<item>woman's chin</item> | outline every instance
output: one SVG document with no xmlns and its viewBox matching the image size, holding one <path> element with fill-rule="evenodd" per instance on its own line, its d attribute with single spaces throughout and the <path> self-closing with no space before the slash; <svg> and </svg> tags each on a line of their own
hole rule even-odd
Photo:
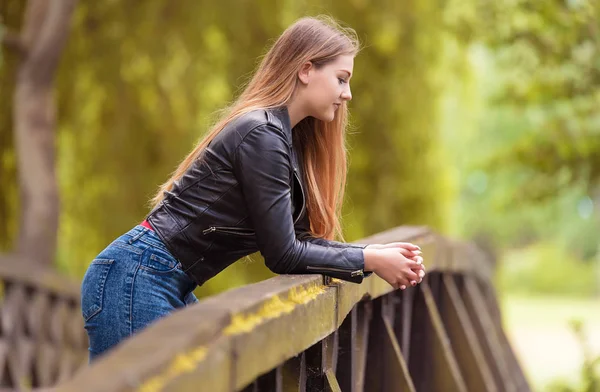
<svg viewBox="0 0 600 392">
<path fill-rule="evenodd" d="M 324 122 L 330 122 L 334 120 L 335 118 L 335 110 L 328 113 L 326 113 L 317 117 L 315 116 L 318 120 L 320 120 Z"/>
</svg>

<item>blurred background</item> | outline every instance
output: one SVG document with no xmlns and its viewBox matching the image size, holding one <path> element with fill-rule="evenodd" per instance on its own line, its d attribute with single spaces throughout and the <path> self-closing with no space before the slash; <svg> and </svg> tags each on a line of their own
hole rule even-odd
<svg viewBox="0 0 600 392">
<path fill-rule="evenodd" d="M 504 313 L 504 325 L 532 385 L 539 391 L 597 391 L 599 367 L 600 345 L 600 255 L 599 250 L 600 148 L 600 3 L 595 0 L 442 0 L 367 1 L 363 0 L 268 0 L 254 1 L 80 0 L 69 18 L 71 27 L 53 79 L 57 127 L 46 145 L 56 152 L 44 163 L 54 167 L 60 202 L 52 208 L 58 219 L 54 247 L 42 263 L 80 281 L 89 262 L 112 240 L 143 220 L 149 209 L 149 199 L 228 103 L 238 94 L 270 44 L 291 23 L 301 16 L 327 14 L 356 30 L 364 48 L 356 59 L 352 83 L 351 128 L 348 137 L 350 167 L 344 211 L 345 240 L 352 241 L 398 225 L 428 225 L 440 233 L 476 242 L 496 256 L 496 283 Z M 0 252 L 8 253 L 18 247 L 22 215 L 29 208 L 18 173 L 19 161 L 28 162 L 34 155 L 17 148 L 16 108 L 15 89 L 19 80 L 22 55 L 9 43 L 10 34 L 24 29 L 25 0 L 0 0 L 0 120 Z M 256 254 L 234 265 L 196 291 L 201 297 L 272 276 Z"/>
</svg>

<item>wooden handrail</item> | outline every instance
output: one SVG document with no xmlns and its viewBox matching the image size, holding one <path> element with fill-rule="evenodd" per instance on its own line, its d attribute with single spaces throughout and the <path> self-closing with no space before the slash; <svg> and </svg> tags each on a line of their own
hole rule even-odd
<svg viewBox="0 0 600 392">
<path fill-rule="evenodd" d="M 396 292 L 382 279 L 372 275 L 359 285 L 332 279 L 323 280 L 320 275 L 280 276 L 213 296 L 164 318 L 122 344 L 60 386 L 60 391 L 211 391 L 251 391 L 324 390 L 361 391 L 365 390 L 452 391 L 528 391 L 529 387 L 501 326 L 500 315 L 491 282 L 492 266 L 485 254 L 472 245 L 449 240 L 420 227 L 401 227 L 358 241 L 364 243 L 384 243 L 398 241 L 410 241 L 421 245 L 428 270 L 428 276 L 418 287 Z"/>
<path fill-rule="evenodd" d="M 9 388 L 28 390 L 32 387 L 48 387 L 66 380 L 71 377 L 76 370 L 87 363 L 87 337 L 84 330 L 80 307 L 80 294 L 79 285 L 69 279 L 14 255 L 0 256 L 0 389 Z"/>
</svg>

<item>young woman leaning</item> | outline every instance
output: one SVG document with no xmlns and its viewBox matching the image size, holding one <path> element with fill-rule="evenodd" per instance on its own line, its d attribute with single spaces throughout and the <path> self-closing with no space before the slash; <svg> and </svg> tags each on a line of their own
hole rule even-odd
<svg viewBox="0 0 600 392">
<path fill-rule="evenodd" d="M 321 274 L 357 283 L 373 272 L 396 288 L 402 289 L 420 282 L 425 273 L 419 248 L 409 243 L 359 245 L 333 241 L 341 236 L 340 215 L 347 170 L 345 139 L 347 103 L 352 97 L 350 87 L 354 61 L 359 49 L 354 30 L 340 27 L 331 18 L 306 18 L 299 20 L 285 30 L 269 50 L 246 88 L 221 119 L 183 161 L 154 197 L 154 207 L 143 222 L 115 240 L 91 262 L 82 283 L 82 311 L 90 343 L 89 352 L 92 360 L 151 323 L 177 309 L 196 302 L 193 290 L 237 260 L 259 250 L 269 269 L 278 274 Z"/>
</svg>

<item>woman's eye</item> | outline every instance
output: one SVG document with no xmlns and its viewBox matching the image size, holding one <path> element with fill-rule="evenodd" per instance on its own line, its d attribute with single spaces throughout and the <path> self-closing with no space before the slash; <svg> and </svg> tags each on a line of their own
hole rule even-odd
<svg viewBox="0 0 600 392">
<path fill-rule="evenodd" d="M 340 78 L 338 78 L 339 84 L 343 84 L 347 82 L 343 79 L 341 78 Z"/>
</svg>

